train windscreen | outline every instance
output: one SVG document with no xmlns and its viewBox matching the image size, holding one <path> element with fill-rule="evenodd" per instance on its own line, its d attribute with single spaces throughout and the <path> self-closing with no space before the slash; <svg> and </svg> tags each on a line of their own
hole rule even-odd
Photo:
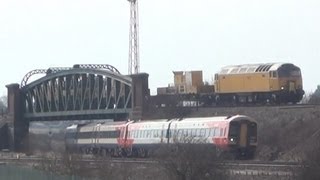
<svg viewBox="0 0 320 180">
<path fill-rule="evenodd" d="M 249 142 L 252 143 L 256 143 L 257 141 L 257 123 L 253 122 L 251 122 L 248 127 L 248 132 Z"/>
<path fill-rule="evenodd" d="M 238 139 L 240 135 L 240 123 L 238 122 L 232 122 L 230 123 L 229 136 L 229 141 L 235 143 L 237 143 Z"/>
</svg>

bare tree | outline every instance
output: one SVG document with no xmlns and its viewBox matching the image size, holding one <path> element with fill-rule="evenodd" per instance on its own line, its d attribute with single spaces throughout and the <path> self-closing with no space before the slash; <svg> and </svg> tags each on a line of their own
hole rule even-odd
<svg viewBox="0 0 320 180">
<path fill-rule="evenodd" d="M 155 152 L 155 158 L 172 179 L 183 180 L 197 180 L 208 179 L 212 180 L 216 179 L 221 180 L 226 178 L 222 168 L 218 165 L 222 160 L 217 156 L 217 152 L 213 145 L 204 143 L 204 141 L 196 140 L 191 138 L 187 138 L 182 141 L 167 145 L 163 145 L 159 150 Z"/>
<path fill-rule="evenodd" d="M 3 96 L 1 97 L 0 98 L 0 111 L 2 115 L 6 113 L 7 111 L 7 96 Z"/>
<path fill-rule="evenodd" d="M 305 159 L 302 164 L 303 166 L 299 178 L 302 180 L 319 180 L 320 178 L 320 144 L 318 141 L 318 140 L 320 136 L 320 130 L 309 140 L 313 139 L 311 140 L 316 141 L 309 147 L 305 147 L 309 149 L 307 149 L 304 154 L 305 154 Z"/>
<path fill-rule="evenodd" d="M 310 95 L 309 94 L 309 99 L 308 103 L 313 104 L 320 104 L 320 85 L 318 85 L 317 90 L 316 88 L 315 92 Z"/>
</svg>

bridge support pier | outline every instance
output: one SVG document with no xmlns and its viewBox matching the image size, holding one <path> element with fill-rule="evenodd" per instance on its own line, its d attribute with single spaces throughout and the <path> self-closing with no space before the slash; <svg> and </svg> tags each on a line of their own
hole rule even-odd
<svg viewBox="0 0 320 180">
<path fill-rule="evenodd" d="M 22 151 L 24 146 L 24 141 L 27 136 L 29 126 L 29 122 L 28 122 L 23 118 L 24 110 L 24 103 L 22 95 L 21 90 L 19 87 L 19 84 L 10 84 L 6 86 L 8 91 L 8 116 L 9 142 L 9 146 L 10 150 L 17 151 Z"/>
<path fill-rule="evenodd" d="M 132 77 L 132 93 L 133 91 L 132 100 L 133 104 L 132 105 L 132 111 L 130 114 L 130 119 L 133 120 L 139 120 L 143 119 L 144 113 L 147 112 L 148 107 L 148 103 L 147 103 L 150 96 L 150 92 L 148 84 L 148 78 L 149 74 L 145 73 L 141 73 L 137 74 L 130 75 L 131 79 Z"/>
</svg>

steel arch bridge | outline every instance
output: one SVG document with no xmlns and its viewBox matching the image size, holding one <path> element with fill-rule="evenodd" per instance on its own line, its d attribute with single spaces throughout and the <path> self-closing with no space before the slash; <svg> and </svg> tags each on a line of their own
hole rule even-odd
<svg viewBox="0 0 320 180">
<path fill-rule="evenodd" d="M 50 68 L 46 70 L 42 69 L 34 70 L 26 74 L 21 83 L 21 87 L 24 103 L 24 118 L 31 120 L 48 120 L 52 119 L 59 120 L 80 120 L 85 119 L 120 118 L 127 118 L 132 109 L 132 80 L 130 76 L 121 75 L 117 69 L 110 65 L 77 64 L 70 68 Z M 34 74 L 44 74 L 46 75 L 30 83 L 27 82 Z"/>
</svg>

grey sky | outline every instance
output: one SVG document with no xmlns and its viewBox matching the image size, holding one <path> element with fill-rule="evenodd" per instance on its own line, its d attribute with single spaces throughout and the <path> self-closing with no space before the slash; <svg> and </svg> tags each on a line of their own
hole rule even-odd
<svg viewBox="0 0 320 180">
<path fill-rule="evenodd" d="M 223 66 L 235 64 L 269 62 L 290 62 L 299 66 L 302 70 L 304 81 L 304 87 L 307 92 L 315 89 L 320 82 L 319 60 L 320 56 L 320 0 L 200 0 L 196 1 L 188 0 L 139 0 L 140 30 L 140 71 L 149 73 L 149 83 L 152 93 L 156 93 L 156 87 L 165 86 L 173 82 L 173 71 L 184 70 L 203 70 L 205 80 L 210 82 L 214 73 Z M 5 85 L 11 83 L 19 83 L 26 73 L 34 69 L 46 69 L 50 67 L 70 67 L 76 63 L 110 64 L 119 69 L 122 74 L 127 74 L 129 21 L 129 3 L 125 0 L 0 0 L 0 58 L 1 62 L 0 89 L 0 95 L 6 94 Z"/>
</svg>

